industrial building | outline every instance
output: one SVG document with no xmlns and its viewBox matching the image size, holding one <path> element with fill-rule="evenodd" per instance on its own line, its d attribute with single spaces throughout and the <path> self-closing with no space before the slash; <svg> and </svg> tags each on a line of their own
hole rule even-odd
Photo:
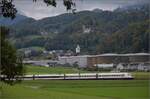
<svg viewBox="0 0 150 99">
<path fill-rule="evenodd" d="M 141 53 L 123 54 L 112 54 L 108 53 L 110 54 L 91 55 L 87 55 L 69 56 L 62 56 L 58 57 L 58 60 L 49 60 L 31 61 L 25 61 L 22 63 L 27 64 L 32 64 L 38 66 L 44 66 L 48 67 L 59 66 L 63 65 L 64 66 L 73 66 L 78 65 L 79 68 L 86 68 L 93 69 L 97 68 L 102 69 L 109 69 L 113 70 L 114 69 L 118 70 L 131 71 L 135 70 L 142 71 L 150 71 L 150 54 L 148 53 Z"/>
<path fill-rule="evenodd" d="M 87 65 L 88 57 L 91 57 L 88 55 L 83 55 L 81 56 L 65 56 L 57 58 L 60 60 L 58 60 L 59 64 L 68 64 L 72 65 L 76 63 L 77 65 L 78 63 L 79 67 L 84 68 L 86 68 L 88 64 Z"/>
<path fill-rule="evenodd" d="M 150 54 L 148 53 L 133 53 L 129 54 L 108 54 L 92 55 L 88 55 L 72 56 L 67 56 L 59 57 L 59 61 L 58 59 L 59 64 L 67 64 L 74 65 L 72 64 L 76 63 L 80 66 L 78 67 L 85 68 L 112 68 L 114 67 L 120 70 L 123 69 L 125 69 L 130 70 L 128 69 L 135 70 L 150 70 L 150 60 L 149 62 Z"/>
</svg>

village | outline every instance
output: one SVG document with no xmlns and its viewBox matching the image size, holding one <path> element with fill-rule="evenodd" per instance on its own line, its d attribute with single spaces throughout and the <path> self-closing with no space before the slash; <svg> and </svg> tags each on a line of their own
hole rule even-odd
<svg viewBox="0 0 150 99">
<path fill-rule="evenodd" d="M 80 52 L 81 50 L 79 45 L 78 44 L 75 50 L 77 52 L 73 55 L 72 53 L 67 53 L 66 55 L 62 56 L 56 56 L 58 57 L 52 60 L 26 60 L 25 59 L 24 64 L 31 64 L 37 66 L 53 67 L 62 66 L 66 66 L 82 68 L 90 70 L 110 71 L 150 71 L 150 63 L 149 59 L 150 55 L 149 53 L 134 53 L 120 54 L 110 53 L 95 55 L 80 55 Z"/>
</svg>

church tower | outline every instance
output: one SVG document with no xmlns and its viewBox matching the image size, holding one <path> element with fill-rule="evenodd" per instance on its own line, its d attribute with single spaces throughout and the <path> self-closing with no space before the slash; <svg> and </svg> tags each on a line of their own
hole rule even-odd
<svg viewBox="0 0 150 99">
<path fill-rule="evenodd" d="M 80 53 L 80 47 L 81 46 L 77 45 L 76 50 L 76 54 L 79 55 Z"/>
</svg>

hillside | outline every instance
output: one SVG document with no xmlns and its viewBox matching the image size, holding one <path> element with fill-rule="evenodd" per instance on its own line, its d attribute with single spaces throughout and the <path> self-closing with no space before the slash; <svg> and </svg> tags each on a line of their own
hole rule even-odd
<svg viewBox="0 0 150 99">
<path fill-rule="evenodd" d="M 145 4 L 146 5 L 139 5 L 135 7 L 123 8 L 119 8 L 113 11 L 104 11 L 99 9 L 95 9 L 92 11 L 84 11 L 78 12 L 75 14 L 63 14 L 58 16 L 45 18 L 40 20 L 36 20 L 29 18 L 26 19 L 19 22 L 14 25 L 10 26 L 11 30 L 11 34 L 10 34 L 9 38 L 14 45 L 19 49 L 22 48 L 26 48 L 36 46 L 45 48 L 48 50 L 70 50 L 68 49 L 74 50 L 77 44 L 81 45 L 81 50 L 83 54 L 87 53 L 89 54 L 108 53 L 113 52 L 111 53 L 116 53 L 139 52 L 148 52 L 148 32 L 149 34 L 148 26 L 150 21 L 149 20 L 149 6 Z"/>
</svg>

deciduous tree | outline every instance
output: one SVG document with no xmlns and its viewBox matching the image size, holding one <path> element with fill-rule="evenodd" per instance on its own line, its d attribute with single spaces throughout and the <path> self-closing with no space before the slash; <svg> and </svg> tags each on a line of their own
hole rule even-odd
<svg viewBox="0 0 150 99">
<path fill-rule="evenodd" d="M 8 36 L 9 30 L 4 27 L 0 27 L 0 33 L 1 49 L 1 55 L 0 74 L 1 74 L 0 78 L 1 78 L 0 80 L 9 84 L 12 85 L 17 82 L 20 81 L 21 81 L 22 77 L 24 73 L 23 65 L 22 63 L 22 59 L 20 56 L 19 58 L 15 49 L 8 41 L 6 38 L 7 34 Z"/>
</svg>

